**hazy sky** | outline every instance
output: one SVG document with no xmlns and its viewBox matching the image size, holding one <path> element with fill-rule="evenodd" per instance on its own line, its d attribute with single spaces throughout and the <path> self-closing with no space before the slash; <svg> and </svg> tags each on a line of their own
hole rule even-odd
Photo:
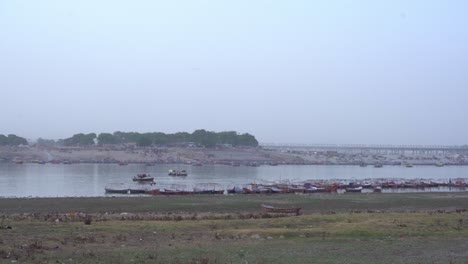
<svg viewBox="0 0 468 264">
<path fill-rule="evenodd" d="M 46 1 L 0 0 L 0 134 L 14 133 L 30 138 L 63 138 L 79 132 L 148 131 L 177 132 L 203 128 L 216 131 L 233 130 L 252 133 L 262 142 L 425 144 L 468 144 L 468 1 L 445 0 L 339 1 L 272 1 L 249 0 L 217 1 L 115 1 Z"/>
</svg>

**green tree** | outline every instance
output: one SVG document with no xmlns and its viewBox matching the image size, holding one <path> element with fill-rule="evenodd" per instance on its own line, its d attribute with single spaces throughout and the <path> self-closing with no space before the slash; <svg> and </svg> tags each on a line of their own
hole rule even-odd
<svg viewBox="0 0 468 264">
<path fill-rule="evenodd" d="M 35 143 L 39 146 L 53 146 L 57 143 L 55 141 L 50 139 L 50 140 L 48 139 L 38 138 L 37 142 Z"/>
<path fill-rule="evenodd" d="M 8 144 L 8 140 L 7 136 L 0 134 L 0 145 L 6 145 Z"/>
<path fill-rule="evenodd" d="M 112 134 L 108 133 L 100 133 L 97 138 L 98 142 L 99 145 L 108 144 L 117 144 L 118 142 L 118 141 L 117 137 Z"/>
<path fill-rule="evenodd" d="M 143 147 L 152 145 L 152 140 L 146 135 L 142 135 L 142 136 L 138 138 L 137 142 L 136 142 L 138 146 L 142 146 Z"/>
<path fill-rule="evenodd" d="M 28 143 L 26 139 L 15 135 L 13 134 L 9 134 L 7 138 L 7 144 L 13 146 L 24 145 L 28 145 Z"/>
<path fill-rule="evenodd" d="M 96 134 L 95 133 L 91 133 L 87 134 L 80 133 L 74 135 L 70 138 L 65 139 L 64 141 L 64 145 L 69 146 L 84 146 L 93 145 L 95 144 L 94 139 L 96 138 Z"/>
</svg>

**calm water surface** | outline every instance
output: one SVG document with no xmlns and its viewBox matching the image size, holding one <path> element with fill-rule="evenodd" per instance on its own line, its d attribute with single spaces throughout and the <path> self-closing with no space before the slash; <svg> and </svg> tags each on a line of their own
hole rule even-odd
<svg viewBox="0 0 468 264">
<path fill-rule="evenodd" d="M 413 179 L 418 178 L 431 179 L 468 178 L 468 166 L 447 166 L 443 167 L 427 166 L 416 166 L 409 168 L 402 166 L 386 166 L 382 168 L 351 166 L 296 166 L 292 165 L 284 166 L 236 167 L 220 165 L 196 167 L 187 165 L 165 165 L 147 166 L 139 164 L 130 164 L 126 166 L 121 166 L 113 164 L 75 164 L 71 165 L 53 164 L 26 164 L 20 165 L 9 163 L 0 163 L 0 197 L 59 197 L 82 196 L 105 196 L 104 187 L 112 183 L 118 183 L 133 184 L 132 177 L 138 173 L 148 173 L 155 177 L 158 185 L 162 187 L 174 184 L 180 184 L 191 186 L 202 183 L 217 183 L 224 187 L 239 185 L 255 182 L 263 182 L 285 180 L 295 181 L 325 179 L 341 179 L 356 180 L 370 178 L 400 178 Z M 186 169 L 190 175 L 186 177 L 172 177 L 167 175 L 168 169 Z"/>
</svg>

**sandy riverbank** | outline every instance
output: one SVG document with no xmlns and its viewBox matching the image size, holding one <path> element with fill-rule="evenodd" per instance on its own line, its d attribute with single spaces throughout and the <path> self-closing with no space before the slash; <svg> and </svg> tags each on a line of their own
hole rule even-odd
<svg viewBox="0 0 468 264">
<path fill-rule="evenodd" d="M 210 148 L 188 147 L 162 147 L 140 148 L 134 146 L 92 147 L 52 147 L 48 148 L 30 146 L 26 147 L 0 147 L 0 160 L 13 162 L 19 160 L 27 162 L 41 161 L 48 162 L 80 162 L 103 163 L 116 163 L 120 162 L 133 163 L 178 163 L 211 164 L 249 165 L 253 166 L 267 164 L 273 165 L 278 164 L 324 164 L 357 165 L 361 163 L 372 165 L 379 163 L 386 165 L 406 164 L 410 163 L 416 165 L 434 165 L 438 162 L 447 165 L 459 165 L 468 164 L 464 156 L 456 154 L 425 155 L 421 154 L 406 155 L 396 154 L 374 154 L 339 152 L 323 152 L 289 151 L 272 150 L 261 148 L 238 148 L 230 147 Z"/>
</svg>

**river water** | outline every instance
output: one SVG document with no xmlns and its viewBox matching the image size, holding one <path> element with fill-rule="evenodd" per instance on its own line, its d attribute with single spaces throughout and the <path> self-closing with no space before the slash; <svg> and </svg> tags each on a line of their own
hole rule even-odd
<svg viewBox="0 0 468 264">
<path fill-rule="evenodd" d="M 74 164 L 70 165 L 56 164 L 25 164 L 21 165 L 9 163 L 0 163 L 0 197 L 61 197 L 106 196 L 104 189 L 106 185 L 117 183 L 133 184 L 132 177 L 138 173 L 148 173 L 155 177 L 158 186 L 169 186 L 173 184 L 180 184 L 191 186 L 202 183 L 217 183 L 224 187 L 253 183 L 290 180 L 295 181 L 327 179 L 346 179 L 351 181 L 370 178 L 441 179 L 468 178 L 468 166 L 447 166 L 443 167 L 427 166 L 416 166 L 409 168 L 402 166 L 385 166 L 381 168 L 352 166 L 322 165 L 291 165 L 248 167 L 236 167 L 221 165 L 209 165 L 198 167 L 187 165 L 163 165 L 147 166 L 143 164 L 131 164 L 124 166 L 113 164 Z M 166 175 L 169 169 L 187 170 L 189 174 L 187 177 L 174 177 Z"/>
</svg>

